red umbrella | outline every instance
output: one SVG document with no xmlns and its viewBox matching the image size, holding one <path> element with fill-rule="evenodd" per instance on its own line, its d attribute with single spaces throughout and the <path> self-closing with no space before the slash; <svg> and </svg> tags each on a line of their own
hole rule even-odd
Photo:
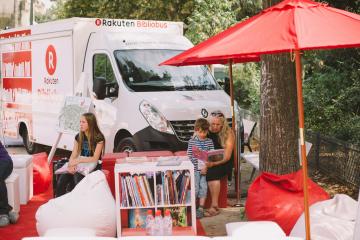
<svg viewBox="0 0 360 240">
<path fill-rule="evenodd" d="M 196 62 L 192 59 L 197 59 L 203 63 L 205 59 L 209 60 L 222 59 L 232 59 L 251 54 L 259 55 L 264 54 L 286 52 L 294 52 L 296 65 L 297 94 L 300 138 L 301 142 L 301 154 L 303 170 L 305 223 L 306 227 L 306 239 L 310 240 L 310 228 L 307 183 L 307 164 L 304 134 L 304 114 L 302 93 L 301 64 L 300 50 L 317 49 L 360 47 L 360 15 L 355 14 L 327 6 L 327 4 L 314 2 L 309 0 L 285 0 L 240 23 L 205 41 L 198 45 L 195 50 L 191 49 L 162 63 L 169 65 L 182 65 L 181 62 L 191 61 L 195 66 Z M 181 60 L 177 58 L 181 56 Z"/>
</svg>

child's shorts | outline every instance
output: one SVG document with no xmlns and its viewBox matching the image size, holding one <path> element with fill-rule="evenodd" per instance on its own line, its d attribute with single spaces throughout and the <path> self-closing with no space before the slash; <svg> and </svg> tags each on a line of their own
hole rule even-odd
<svg viewBox="0 0 360 240">
<path fill-rule="evenodd" d="M 206 198 L 207 194 L 207 186 L 206 175 L 201 175 L 199 171 L 195 171 L 195 197 L 200 198 Z"/>
</svg>

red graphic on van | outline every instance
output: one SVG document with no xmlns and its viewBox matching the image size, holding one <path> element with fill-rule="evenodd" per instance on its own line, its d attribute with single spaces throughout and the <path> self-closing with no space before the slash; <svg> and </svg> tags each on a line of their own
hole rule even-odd
<svg viewBox="0 0 360 240">
<path fill-rule="evenodd" d="M 102 21 L 101 19 L 96 19 L 95 22 L 96 25 L 99 26 L 101 25 Z"/>
<path fill-rule="evenodd" d="M 53 75 L 56 69 L 57 59 L 56 53 L 55 49 L 53 45 L 49 45 L 46 51 L 45 61 L 46 65 L 47 73 L 48 71 L 49 75 Z"/>
</svg>

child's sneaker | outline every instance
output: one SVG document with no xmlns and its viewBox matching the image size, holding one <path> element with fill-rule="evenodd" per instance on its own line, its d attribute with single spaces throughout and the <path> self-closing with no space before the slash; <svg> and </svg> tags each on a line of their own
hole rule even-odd
<svg viewBox="0 0 360 240">
<path fill-rule="evenodd" d="M 198 208 L 196 211 L 196 218 L 199 219 L 203 218 L 204 216 L 204 209 L 202 208 Z"/>
<path fill-rule="evenodd" d="M 3 214 L 1 215 L 0 216 L 0 227 L 4 227 L 8 225 L 9 225 L 10 221 L 8 216 L 7 214 Z"/>
<path fill-rule="evenodd" d="M 11 224 L 15 224 L 18 220 L 19 216 L 19 213 L 12 211 L 8 213 L 9 217 L 9 220 Z"/>
</svg>

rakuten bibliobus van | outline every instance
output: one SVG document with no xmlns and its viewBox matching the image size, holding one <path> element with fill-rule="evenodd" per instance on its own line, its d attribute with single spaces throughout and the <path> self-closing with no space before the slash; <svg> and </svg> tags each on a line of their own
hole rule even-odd
<svg viewBox="0 0 360 240">
<path fill-rule="evenodd" d="M 72 18 L 15 29 L 11 29 L 0 32 L 2 96 L 3 132 L 8 137 L 22 137 L 27 151 L 32 154 L 38 150 L 39 145 L 53 145 L 58 134 L 57 125 L 60 111 L 67 96 L 80 96 L 91 99 L 100 127 L 106 138 L 106 151 L 184 150 L 192 134 L 195 120 L 200 117 L 208 118 L 212 110 L 222 110 L 228 119 L 231 119 L 230 97 L 223 91 L 205 66 L 191 66 L 181 67 L 159 66 L 160 63 L 193 46 L 190 41 L 183 36 L 183 24 L 179 22 L 109 19 Z M 65 133 L 58 144 L 58 148 L 72 150 L 75 135 Z"/>
</svg>

